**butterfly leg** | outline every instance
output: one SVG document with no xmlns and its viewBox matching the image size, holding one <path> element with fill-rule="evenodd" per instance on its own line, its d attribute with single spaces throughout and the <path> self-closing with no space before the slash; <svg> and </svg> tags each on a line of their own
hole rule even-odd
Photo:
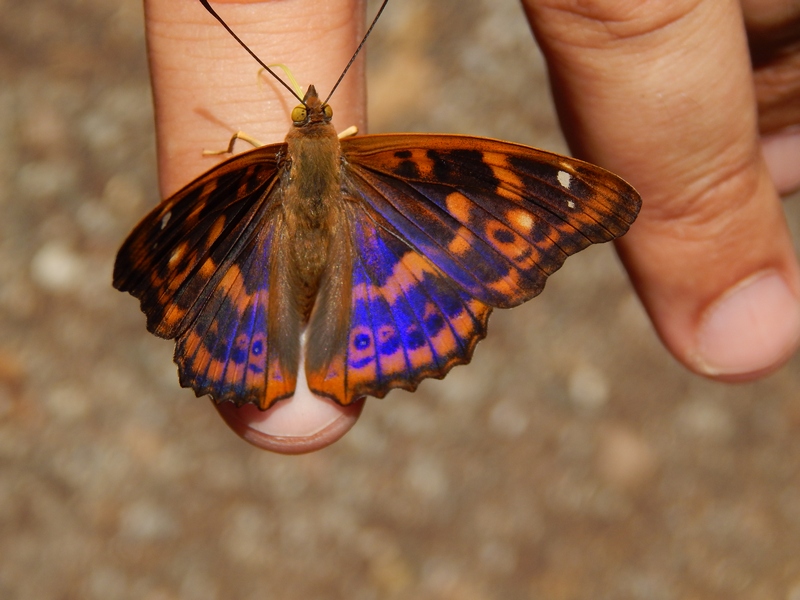
<svg viewBox="0 0 800 600">
<path fill-rule="evenodd" d="M 358 129 L 356 125 L 351 125 L 338 134 L 338 139 L 342 139 L 354 136 L 358 133 Z"/>
<path fill-rule="evenodd" d="M 257 148 L 264 145 L 251 136 L 241 131 L 237 131 L 231 138 L 228 147 L 223 150 L 214 151 L 206 150 L 203 151 L 203 156 L 212 156 L 226 154 L 232 154 L 236 139 L 240 139 L 248 143 Z"/>
</svg>

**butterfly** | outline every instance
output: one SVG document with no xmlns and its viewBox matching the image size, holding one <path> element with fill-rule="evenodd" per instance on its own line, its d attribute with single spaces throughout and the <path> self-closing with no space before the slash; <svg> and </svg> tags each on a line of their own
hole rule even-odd
<svg viewBox="0 0 800 600">
<path fill-rule="evenodd" d="M 393 388 L 414 390 L 424 378 L 443 378 L 452 367 L 470 362 L 476 344 L 485 337 L 491 309 L 515 307 L 541 293 L 548 276 L 561 267 L 566 257 L 594 243 L 606 242 L 625 234 L 642 204 L 636 191 L 622 179 L 601 168 L 573 158 L 495 139 L 443 134 L 380 134 L 339 138 L 331 122 L 332 110 L 311 85 L 292 114 L 292 125 L 284 142 L 258 147 L 220 163 L 154 208 L 134 229 L 118 251 L 112 285 L 138 298 L 152 334 L 176 341 L 174 356 L 181 385 L 220 402 L 251 403 L 264 410 L 294 394 L 298 376 L 305 376 L 312 392 L 346 406 L 364 395 L 383 397 Z M 305 373 L 297 374 L 302 359 Z"/>
</svg>

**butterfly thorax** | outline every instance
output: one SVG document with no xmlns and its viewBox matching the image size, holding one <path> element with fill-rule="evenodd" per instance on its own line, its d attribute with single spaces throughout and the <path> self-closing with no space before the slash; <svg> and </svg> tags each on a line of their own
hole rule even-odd
<svg viewBox="0 0 800 600">
<path fill-rule="evenodd" d="M 340 175 L 341 163 L 339 143 L 334 127 L 328 123 L 310 125 L 302 129 L 293 129 L 287 137 L 287 156 L 291 163 L 289 170 L 289 191 L 292 197 L 283 202 L 302 221 L 304 226 L 315 228 L 324 226 L 331 198 L 336 197 L 340 190 Z"/>
</svg>

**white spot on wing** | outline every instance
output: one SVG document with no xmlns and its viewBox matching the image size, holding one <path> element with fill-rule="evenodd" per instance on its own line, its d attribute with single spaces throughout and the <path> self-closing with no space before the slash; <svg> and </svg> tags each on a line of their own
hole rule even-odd
<svg viewBox="0 0 800 600">
<path fill-rule="evenodd" d="M 566 171 L 562 170 L 558 170 L 557 179 L 559 183 L 564 189 L 569 190 L 571 183 L 572 179 L 572 175 Z M 566 202 L 569 209 L 574 209 L 576 206 L 573 200 L 568 198 Z"/>
<path fill-rule="evenodd" d="M 167 211 L 169 212 L 165 213 L 161 220 L 160 230 L 161 229 L 162 230 L 165 228 L 169 221 L 171 217 L 171 211 Z"/>
</svg>

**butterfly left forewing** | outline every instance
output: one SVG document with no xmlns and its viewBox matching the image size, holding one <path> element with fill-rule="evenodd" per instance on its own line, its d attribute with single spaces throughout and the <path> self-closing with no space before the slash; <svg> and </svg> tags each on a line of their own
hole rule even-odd
<svg viewBox="0 0 800 600">
<path fill-rule="evenodd" d="M 640 198 L 630 185 L 609 172 L 588 163 L 520 145 L 483 138 L 450 135 L 392 134 L 357 137 L 341 141 L 353 194 L 372 206 L 397 232 L 474 297 L 494 307 L 512 307 L 540 293 L 548 276 L 562 265 L 566 257 L 594 243 L 608 241 L 624 234 L 639 210 Z"/>
</svg>

